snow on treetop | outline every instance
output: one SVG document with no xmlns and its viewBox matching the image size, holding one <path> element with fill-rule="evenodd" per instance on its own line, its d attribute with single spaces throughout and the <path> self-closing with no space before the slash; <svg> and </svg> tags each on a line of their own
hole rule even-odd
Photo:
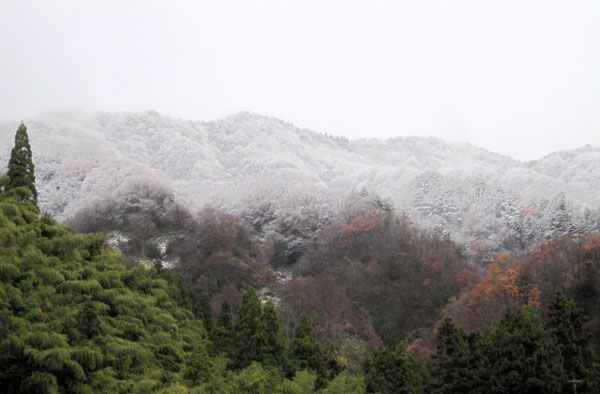
<svg viewBox="0 0 600 394">
<path fill-rule="evenodd" d="M 190 207 L 198 208 L 207 203 L 239 209 L 255 200 L 273 200 L 282 209 L 292 210 L 308 198 L 332 207 L 351 192 L 366 189 L 390 200 L 417 222 L 450 234 L 467 243 L 501 236 L 493 233 L 520 226 L 521 211 L 535 211 L 539 221 L 553 223 L 543 215 L 554 215 L 551 202 L 562 191 L 575 217 L 586 209 L 600 206 L 600 149 L 587 146 L 573 151 L 554 153 L 534 162 L 523 162 L 464 143 L 449 143 L 436 138 L 402 137 L 385 140 L 349 140 L 299 128 L 280 120 L 247 112 L 241 112 L 221 120 L 206 122 L 182 120 L 163 116 L 153 111 L 138 113 L 91 113 L 69 110 L 46 112 L 27 122 L 36 168 L 40 208 L 64 220 L 94 201 L 113 196 L 129 184 L 144 182 L 167 188 Z M 19 122 L 0 123 L 0 139 L 10 142 Z M 7 163 L 11 146 L 4 144 L 0 147 L 0 163 Z"/>
</svg>

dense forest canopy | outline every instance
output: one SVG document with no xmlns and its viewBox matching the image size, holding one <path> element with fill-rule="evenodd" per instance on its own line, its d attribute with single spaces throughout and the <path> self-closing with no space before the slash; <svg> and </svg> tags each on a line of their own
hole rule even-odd
<svg viewBox="0 0 600 394">
<path fill-rule="evenodd" d="M 82 211 L 70 224 L 81 233 L 39 213 L 34 170 L 25 125 L 20 126 L 6 176 L 0 177 L 0 391 L 10 393 L 436 393 L 562 393 L 572 389 L 568 380 L 579 379 L 579 393 L 599 393 L 600 283 L 600 236 L 560 237 L 524 252 L 500 254 L 488 267 L 473 266 L 464 255 L 464 249 L 450 240 L 417 228 L 388 201 L 367 193 L 350 195 L 337 217 L 286 218 L 280 238 L 261 237 L 260 226 L 271 220 L 257 211 L 245 216 L 208 206 L 195 214 L 179 204 L 171 193 L 141 184 L 126 192 L 128 197 Z M 319 230 L 306 236 L 310 226 Z"/>
</svg>

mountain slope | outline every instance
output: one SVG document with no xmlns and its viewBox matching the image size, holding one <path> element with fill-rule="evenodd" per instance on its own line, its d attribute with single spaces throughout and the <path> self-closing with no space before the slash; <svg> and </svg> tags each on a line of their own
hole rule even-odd
<svg viewBox="0 0 600 394">
<path fill-rule="evenodd" d="M 473 247 L 498 248 L 508 242 L 513 246 L 577 228 L 598 226 L 595 213 L 588 210 L 600 206 L 600 148 L 585 147 L 574 151 L 553 153 L 539 160 L 525 163 L 466 144 L 451 144 L 435 138 L 410 137 L 381 140 L 376 139 L 351 141 L 301 129 L 280 120 L 244 112 L 214 122 L 197 122 L 174 119 L 153 112 L 135 113 L 88 113 L 77 111 L 55 111 L 42 114 L 27 122 L 31 140 L 38 179 L 41 209 L 62 219 L 71 217 L 84 207 L 107 198 L 116 198 L 135 184 L 150 184 L 172 190 L 178 198 L 191 208 L 198 208 L 207 203 L 243 210 L 263 201 L 275 201 L 278 211 L 289 212 L 306 203 L 335 210 L 348 193 L 365 189 L 389 199 L 415 221 L 431 227 Z M 11 142 L 17 122 L 0 123 L 0 138 Z M 9 143 L 0 145 L 0 162 L 6 162 L 10 147 Z"/>
</svg>

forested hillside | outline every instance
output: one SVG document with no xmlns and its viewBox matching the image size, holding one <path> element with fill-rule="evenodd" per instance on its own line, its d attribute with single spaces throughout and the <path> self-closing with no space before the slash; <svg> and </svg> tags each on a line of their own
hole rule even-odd
<svg viewBox="0 0 600 394">
<path fill-rule="evenodd" d="M 208 304 L 194 294 L 182 279 L 174 281 L 171 273 L 160 266 L 127 268 L 118 250 L 105 246 L 105 236 L 101 234 L 79 234 L 46 216 L 40 216 L 34 197 L 33 168 L 24 126 L 19 129 L 26 142 L 22 145 L 17 142 L 11 158 L 29 150 L 29 155 L 10 162 L 8 176 L 2 176 L 0 203 L 0 292 L 2 300 L 0 307 L 0 391 L 10 393 L 112 393 L 189 392 L 253 393 L 260 392 L 307 393 L 327 385 L 343 390 L 347 387 L 363 387 L 360 378 L 341 373 L 342 368 L 316 342 L 310 320 L 304 316 L 297 325 L 295 337 L 288 346 L 281 333 L 276 311 L 272 303 L 262 305 L 252 287 L 245 293 L 236 319 L 232 320 L 230 305 L 225 301 L 220 315 L 214 322 Z"/>
<path fill-rule="evenodd" d="M 466 144 L 449 143 L 439 139 L 410 137 L 381 140 L 350 140 L 300 128 L 277 119 L 244 112 L 216 121 L 202 122 L 174 119 L 154 112 L 134 113 L 88 113 L 77 111 L 55 111 L 39 115 L 28 123 L 32 141 L 45 149 L 34 152 L 38 173 L 39 205 L 42 211 L 63 220 L 72 218 L 82 210 L 110 200 L 123 201 L 137 185 L 168 191 L 179 202 L 194 212 L 208 203 L 238 213 L 256 213 L 258 207 L 270 206 L 268 214 L 273 216 L 264 230 L 264 236 L 290 238 L 280 232 L 288 219 L 295 216 L 307 206 L 324 219 L 336 214 L 349 194 L 365 189 L 390 201 L 421 227 L 427 227 L 466 246 L 465 252 L 475 260 L 490 261 L 505 249 L 522 251 L 537 243 L 560 235 L 599 231 L 600 150 L 589 146 L 566 152 L 557 152 L 531 162 L 523 162 Z M 17 123 L 0 123 L 0 139 L 10 140 Z M 0 162 L 7 163 L 10 146 L 0 146 Z"/>
<path fill-rule="evenodd" d="M 114 199 L 82 211 L 66 227 L 40 211 L 33 156 L 24 124 L 17 131 L 6 174 L 0 180 L 0 391 L 10 393 L 406 393 L 563 393 L 573 389 L 568 380 L 579 379 L 579 393 L 599 393 L 600 284 L 600 237 L 595 232 L 556 238 L 523 252 L 501 253 L 487 267 L 470 263 L 464 247 L 410 221 L 391 201 L 366 192 L 349 195 L 335 214 L 321 215 L 314 205 L 274 223 L 270 205 L 258 205 L 242 214 L 208 206 L 196 212 L 179 203 L 171 191 L 139 184 Z M 280 227 L 276 235 L 265 230 L 270 226 Z"/>
</svg>

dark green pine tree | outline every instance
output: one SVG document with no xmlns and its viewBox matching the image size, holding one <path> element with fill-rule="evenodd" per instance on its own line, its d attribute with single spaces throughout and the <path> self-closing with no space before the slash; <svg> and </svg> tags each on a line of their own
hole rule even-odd
<svg viewBox="0 0 600 394">
<path fill-rule="evenodd" d="M 325 386 L 327 373 L 326 368 L 326 361 L 319 343 L 316 338 L 310 318 L 306 314 L 302 314 L 296 326 L 294 338 L 290 347 L 290 357 L 296 371 L 307 369 L 313 370 L 317 375 L 317 380 L 316 384 L 317 388 Z"/>
<path fill-rule="evenodd" d="M 222 303 L 219 316 L 211 334 L 211 337 L 215 352 L 217 354 L 223 353 L 228 355 L 231 353 L 232 335 L 232 330 L 233 326 L 232 319 L 232 309 L 231 304 L 227 299 Z"/>
<path fill-rule="evenodd" d="M 9 178 L 8 183 L 5 188 L 5 192 L 18 196 L 23 200 L 28 200 L 37 205 L 37 191 L 35 185 L 34 165 L 32 159 L 32 153 L 28 137 L 26 127 L 22 122 L 15 135 L 15 144 L 12 150 L 8 165 L 8 170 L 7 174 Z"/>
<path fill-rule="evenodd" d="M 432 356 L 429 366 L 431 375 L 429 391 L 434 394 L 466 393 L 470 393 L 476 383 L 474 379 L 474 367 L 472 360 L 471 351 L 467 334 L 463 329 L 456 327 L 451 317 L 447 316 L 443 321 L 439 327 L 435 338 L 436 352 Z"/>
<path fill-rule="evenodd" d="M 212 312 L 208 295 L 203 293 L 198 296 L 192 296 L 193 305 L 192 309 L 195 316 L 203 321 L 205 329 L 209 332 L 213 330 L 213 321 Z"/>
<path fill-rule="evenodd" d="M 566 379 L 562 366 L 562 358 L 555 337 L 549 334 L 544 328 L 536 311 L 530 308 L 524 309 L 508 310 L 502 319 L 500 324 L 492 333 L 493 348 L 489 350 L 489 359 L 493 361 L 486 380 L 488 384 L 486 392 L 492 394 L 510 394 L 533 393 L 558 394 L 562 392 L 563 383 Z"/>
<path fill-rule="evenodd" d="M 590 335 L 584 326 L 585 318 L 573 300 L 568 298 L 559 290 L 553 296 L 548 307 L 548 321 L 546 325 L 548 331 L 556 338 L 562 355 L 564 371 L 568 379 L 583 379 L 582 383 L 578 389 L 579 393 L 596 393 L 600 392 L 593 352 L 589 344 Z M 563 389 L 564 393 L 571 390 L 571 385 L 565 382 Z"/>
<path fill-rule="evenodd" d="M 273 302 L 270 299 L 263 308 L 262 315 L 262 323 L 265 336 L 265 344 L 263 358 L 264 364 L 273 366 L 285 370 L 287 369 L 285 342 L 281 329 L 280 322 Z"/>
<path fill-rule="evenodd" d="M 390 347 L 383 346 L 376 350 L 372 357 L 364 364 L 365 382 L 367 386 L 367 392 L 375 393 L 421 394 L 425 392 L 425 387 L 426 372 L 424 367 L 421 362 L 408 354 L 400 346 Z"/>
<path fill-rule="evenodd" d="M 222 304 L 220 313 L 218 319 L 217 324 L 230 332 L 233 327 L 232 310 L 231 303 L 226 299 Z"/>
<path fill-rule="evenodd" d="M 183 373 L 184 378 L 190 381 L 195 385 L 197 385 L 209 381 L 214 373 L 213 368 L 213 363 L 205 346 L 196 346 L 194 349 L 185 361 L 185 367 Z"/>
<path fill-rule="evenodd" d="M 180 274 L 177 280 L 175 289 L 176 289 L 177 294 L 175 294 L 175 298 L 178 304 L 182 307 L 192 311 L 194 307 L 193 302 L 194 297 L 190 287 L 186 282 L 182 275 Z"/>
<path fill-rule="evenodd" d="M 231 353 L 232 368 L 241 369 L 250 365 L 252 361 L 262 362 L 265 345 L 265 340 L 264 331 L 262 325 L 262 310 L 259 298 L 254 288 L 250 287 L 243 296 L 238 319 L 235 325 Z"/>
</svg>

